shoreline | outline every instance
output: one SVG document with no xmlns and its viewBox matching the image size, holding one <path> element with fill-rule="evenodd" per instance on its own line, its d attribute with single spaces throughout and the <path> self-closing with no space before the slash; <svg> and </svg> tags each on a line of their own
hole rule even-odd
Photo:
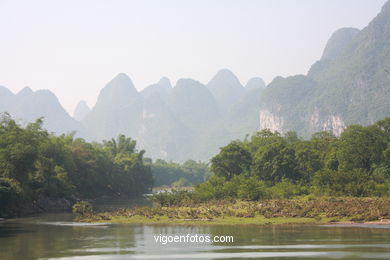
<svg viewBox="0 0 390 260">
<path fill-rule="evenodd" d="M 213 201 L 205 203 L 191 203 L 188 205 L 144 207 L 139 207 L 124 209 L 120 209 L 116 211 L 87 214 L 78 217 L 77 221 L 84 222 L 94 222 L 140 224 L 174 224 L 197 225 L 217 225 L 224 224 L 228 225 L 245 224 L 256 224 L 260 225 L 279 224 L 390 224 L 390 200 L 381 198 L 334 198 L 326 199 L 322 198 L 314 200 L 295 199 L 287 200 L 249 201 Z"/>
<path fill-rule="evenodd" d="M 382 221 L 366 221 L 362 222 L 345 220 L 339 221 L 333 221 L 332 219 L 326 218 L 319 220 L 312 218 L 270 218 L 270 219 L 259 217 L 251 218 L 250 220 L 238 217 L 234 218 L 206 219 L 174 219 L 174 220 L 162 218 L 158 219 L 142 217 L 115 217 L 110 219 L 104 219 L 98 220 L 94 218 L 86 218 L 81 220 L 81 222 L 92 223 L 126 224 L 153 225 L 168 225 L 172 224 L 177 225 L 295 225 L 293 224 L 308 225 L 346 225 L 350 226 L 357 225 L 390 225 L 390 219 L 385 219 Z"/>
</svg>

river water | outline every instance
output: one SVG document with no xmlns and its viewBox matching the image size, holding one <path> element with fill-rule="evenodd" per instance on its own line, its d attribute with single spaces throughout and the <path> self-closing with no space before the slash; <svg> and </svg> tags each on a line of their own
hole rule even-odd
<svg viewBox="0 0 390 260">
<path fill-rule="evenodd" d="M 0 260 L 17 259 L 78 259 L 83 260 L 110 259 L 114 260 L 121 259 L 390 259 L 390 227 L 386 225 L 327 225 L 323 226 L 313 225 L 226 225 L 218 226 L 150 225 L 108 224 L 96 225 L 77 223 L 73 222 L 73 216 L 68 213 L 55 213 L 10 220 L 0 223 Z M 184 235 L 233 236 L 234 243 L 193 243 L 189 242 L 164 244 L 155 242 L 155 236 L 164 235 Z"/>
</svg>

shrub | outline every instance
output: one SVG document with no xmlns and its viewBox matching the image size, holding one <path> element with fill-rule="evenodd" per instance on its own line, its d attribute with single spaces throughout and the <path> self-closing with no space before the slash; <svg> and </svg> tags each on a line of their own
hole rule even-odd
<svg viewBox="0 0 390 260">
<path fill-rule="evenodd" d="M 300 195 L 306 195 L 308 192 L 306 187 L 301 185 L 292 183 L 290 180 L 284 179 L 283 181 L 278 183 L 271 187 L 269 189 L 270 196 L 274 199 L 285 199 Z"/>
<path fill-rule="evenodd" d="M 159 206 L 175 206 L 180 205 L 186 202 L 191 201 L 192 197 L 191 195 L 192 193 L 188 191 L 184 190 L 177 190 L 173 189 L 170 191 L 165 191 L 155 194 L 151 197 L 151 200 Z"/>
<path fill-rule="evenodd" d="M 75 203 L 72 208 L 72 212 L 77 215 L 80 216 L 85 216 L 90 215 L 93 213 L 92 204 L 87 201 L 78 201 L 80 202 Z"/>
</svg>

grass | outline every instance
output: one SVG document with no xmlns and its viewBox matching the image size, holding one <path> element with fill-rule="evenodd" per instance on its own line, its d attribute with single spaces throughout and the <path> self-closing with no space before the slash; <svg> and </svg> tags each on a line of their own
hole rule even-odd
<svg viewBox="0 0 390 260">
<path fill-rule="evenodd" d="M 126 209 L 122 209 L 112 212 L 105 212 L 85 215 L 79 218 L 80 221 L 87 222 L 100 222 L 119 223 L 142 224 L 213 224 L 262 224 L 321 224 L 339 222 L 357 222 L 378 221 L 385 220 L 390 218 L 390 200 L 379 198 L 319 198 L 310 200 L 300 199 L 283 200 L 249 201 L 228 201 L 222 200 L 203 203 L 189 203 L 182 205 L 167 207 L 155 206 L 157 207 L 139 207 Z"/>
</svg>

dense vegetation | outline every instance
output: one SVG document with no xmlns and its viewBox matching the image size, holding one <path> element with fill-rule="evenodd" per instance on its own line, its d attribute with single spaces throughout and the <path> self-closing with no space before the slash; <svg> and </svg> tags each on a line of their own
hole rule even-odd
<svg viewBox="0 0 390 260">
<path fill-rule="evenodd" d="M 229 198 L 247 200 L 275 199 L 288 198 L 296 196 L 351 196 L 356 197 L 379 196 L 390 196 L 390 118 L 385 119 L 369 126 L 351 125 L 344 130 L 339 138 L 328 132 L 321 132 L 314 134 L 310 140 L 301 140 L 294 132 L 290 132 L 283 136 L 278 133 L 267 130 L 263 130 L 243 141 L 236 140 L 221 148 L 220 153 L 211 159 L 211 172 L 215 174 L 205 182 L 196 186 L 194 192 L 179 191 L 173 193 L 159 194 L 154 197 L 155 201 L 162 205 L 170 205 L 179 204 L 184 201 L 205 201 L 215 199 L 225 199 Z"/>
<path fill-rule="evenodd" d="M 150 167 L 143 163 L 144 150 L 138 152 L 135 148 L 137 142 L 122 135 L 115 139 L 101 143 L 89 143 L 72 135 L 55 136 L 42 129 L 42 119 L 23 127 L 19 125 L 7 114 L 2 114 L 0 120 L 0 214 L 18 208 L 23 204 L 36 202 L 44 198 L 48 199 L 69 198 L 91 198 L 104 195 L 111 196 L 134 196 L 148 191 L 153 183 Z"/>
<path fill-rule="evenodd" d="M 121 209 L 111 212 L 103 212 L 92 214 L 88 213 L 89 211 L 83 209 L 84 214 L 79 214 L 81 221 L 93 222 L 132 223 L 174 223 L 199 224 L 203 223 L 224 224 L 276 224 L 299 223 L 319 223 L 342 222 L 358 222 L 381 221 L 381 223 L 389 223 L 390 209 L 390 200 L 382 198 L 317 198 L 308 200 L 300 199 L 291 199 L 265 200 L 260 203 L 255 201 L 223 200 L 211 201 L 199 203 L 187 203 L 184 205 L 172 206 L 140 207 L 125 209 Z M 78 207 L 76 212 L 80 212 L 80 207 Z"/>
<path fill-rule="evenodd" d="M 158 187 L 163 186 L 180 187 L 189 186 L 201 183 L 205 180 L 207 172 L 208 167 L 206 163 L 198 162 L 192 161 L 194 160 L 189 160 L 181 164 L 172 162 L 167 162 L 163 160 L 159 159 L 152 163 L 150 159 L 145 158 L 146 164 L 151 166 L 152 173 L 154 180 L 154 186 Z"/>
</svg>

